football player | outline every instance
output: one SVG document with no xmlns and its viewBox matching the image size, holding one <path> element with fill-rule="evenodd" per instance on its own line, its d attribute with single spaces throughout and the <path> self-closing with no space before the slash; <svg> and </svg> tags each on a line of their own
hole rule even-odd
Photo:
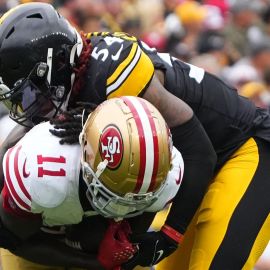
<svg viewBox="0 0 270 270">
<path fill-rule="evenodd" d="M 185 161 L 185 173 L 183 183 L 164 222 L 171 241 L 180 242 L 180 248 L 156 267 L 160 269 L 175 270 L 175 264 L 180 269 L 250 269 L 261 253 L 270 238 L 270 233 L 267 229 L 269 209 L 268 195 L 270 190 L 267 172 L 267 167 L 270 161 L 269 143 L 270 125 L 269 115 L 266 111 L 256 108 L 253 103 L 238 95 L 236 90 L 202 69 L 183 62 L 167 54 L 161 54 L 134 37 L 124 33 L 91 33 L 79 35 L 70 24 L 48 4 L 34 3 L 20 6 L 5 15 L 1 21 L 0 30 L 0 53 L 1 99 L 7 102 L 13 119 L 22 124 L 33 124 L 55 115 L 61 109 L 77 107 L 77 102 L 90 102 L 98 104 L 108 99 L 125 95 L 132 96 L 139 96 L 151 102 L 161 113 L 171 129 L 174 145 L 181 153 Z M 168 241 L 164 241 L 162 232 L 147 233 L 134 240 L 140 247 L 137 254 L 126 267 L 131 268 L 135 265 L 148 266 L 158 262 L 174 251 Z M 78 138 L 78 132 L 73 136 Z"/>
<path fill-rule="evenodd" d="M 178 150 L 173 148 L 170 132 L 165 121 L 155 107 L 145 100 L 137 97 L 123 97 L 108 100 L 97 107 L 90 115 L 84 125 L 81 137 L 81 145 L 60 145 L 57 137 L 48 132 L 51 127 L 49 122 L 42 123 L 33 128 L 13 147 L 9 149 L 5 155 L 3 163 L 5 181 L 3 191 L 3 203 L 2 220 L 13 233 L 28 238 L 40 230 L 41 223 L 47 226 L 55 226 L 77 224 L 81 223 L 84 217 L 90 217 L 99 214 L 106 217 L 119 219 L 133 217 L 145 212 L 157 212 L 167 206 L 176 195 L 181 185 L 184 170 L 182 157 Z M 98 258 L 102 266 L 107 270 L 120 265 L 134 253 L 134 247 L 125 239 L 120 238 L 119 251 L 110 244 L 111 248 L 102 248 L 110 243 L 108 239 L 103 240 L 99 249 Z M 28 227 L 10 223 L 10 214 L 19 218 L 31 219 L 31 226 Z M 121 237 L 121 232 L 126 230 L 129 235 L 129 227 L 124 223 L 112 224 L 109 228 Z M 166 243 L 171 245 L 171 249 L 177 249 L 177 241 L 171 241 L 166 226 L 161 231 L 161 236 Z M 83 239 L 74 244 L 84 250 L 89 250 L 86 243 L 87 239 Z M 120 258 L 114 257 L 119 253 Z"/>
</svg>

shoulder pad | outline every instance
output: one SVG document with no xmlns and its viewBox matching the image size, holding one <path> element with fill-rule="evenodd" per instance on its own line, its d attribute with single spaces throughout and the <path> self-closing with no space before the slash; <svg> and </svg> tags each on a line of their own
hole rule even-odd
<svg viewBox="0 0 270 270">
<path fill-rule="evenodd" d="M 10 192 L 13 198 L 20 208 L 31 212 L 32 201 L 44 207 L 51 208 L 56 206 L 63 202 L 66 196 L 69 182 L 74 181 L 78 181 L 80 166 L 80 149 L 79 145 L 59 145 L 59 138 L 50 134 L 49 129 L 51 126 L 46 122 L 35 127 L 27 133 L 23 139 L 18 142 L 16 146 L 8 150 L 5 156 L 4 163 L 4 167 L 5 181 Z"/>
<path fill-rule="evenodd" d="M 173 146 L 172 157 L 172 167 L 168 174 L 164 184 L 165 186 L 163 191 L 158 199 L 154 203 L 154 204 L 149 207 L 146 211 L 151 212 L 156 212 L 161 210 L 171 202 L 176 195 L 181 185 L 184 172 L 184 162 L 181 153 L 174 147 Z"/>
<path fill-rule="evenodd" d="M 100 36 L 93 38 L 93 49 L 91 55 L 91 68 L 90 74 L 92 78 L 93 88 L 97 91 L 99 96 L 103 96 L 108 99 L 109 98 L 117 97 L 125 95 L 138 96 L 143 89 L 148 85 L 152 78 L 154 71 L 154 67 L 149 57 L 144 52 L 139 45 L 137 40 L 130 37 L 119 34 Z"/>
</svg>

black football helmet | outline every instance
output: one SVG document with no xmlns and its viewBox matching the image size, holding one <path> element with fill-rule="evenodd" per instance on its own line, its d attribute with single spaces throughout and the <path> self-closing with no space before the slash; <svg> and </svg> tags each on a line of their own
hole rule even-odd
<svg viewBox="0 0 270 270">
<path fill-rule="evenodd" d="M 24 125 L 35 124 L 41 121 L 55 116 L 59 109 L 67 103 L 73 83 L 75 75 L 73 69 L 77 61 L 82 50 L 82 40 L 75 28 L 71 26 L 69 22 L 56 11 L 52 5 L 44 3 L 28 3 L 19 5 L 9 11 L 0 18 L 0 101 L 3 101 L 10 110 L 10 115 L 12 119 L 19 123 Z"/>
</svg>

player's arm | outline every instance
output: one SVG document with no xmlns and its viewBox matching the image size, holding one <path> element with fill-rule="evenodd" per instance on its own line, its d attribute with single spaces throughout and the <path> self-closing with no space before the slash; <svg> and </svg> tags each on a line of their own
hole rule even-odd
<svg viewBox="0 0 270 270">
<path fill-rule="evenodd" d="M 40 231 L 40 227 L 42 226 L 42 222 L 41 217 L 36 217 L 32 214 L 28 216 L 26 214 L 25 216 L 18 214 L 18 211 L 11 212 L 6 209 L 4 205 L 5 203 L 4 204 L 3 192 L 5 192 L 5 187 L 0 197 L 0 216 L 2 225 L 21 241 L 27 239 L 36 233 Z M 19 208 L 14 205 L 14 207 Z M 23 213 L 23 211 L 20 212 Z"/>
<path fill-rule="evenodd" d="M 157 76 L 154 76 L 148 88 L 142 96 L 158 108 L 170 127 L 171 129 L 174 146 L 179 150 L 183 157 L 185 166 L 185 171 L 182 184 L 178 193 L 174 200 L 171 210 L 166 222 L 170 226 L 182 234 L 183 234 L 196 211 L 203 197 L 207 186 L 213 175 L 214 169 L 216 162 L 216 154 L 212 145 L 204 129 L 190 107 L 180 99 L 173 95 L 164 88 Z"/>
<path fill-rule="evenodd" d="M 65 243 L 60 241 L 60 240 L 49 237 L 45 234 L 40 233 L 32 234 L 32 236 L 27 239 L 21 239 L 13 233 L 7 228 L 1 223 L 0 232 L 1 241 L 0 243 L 0 247 L 4 248 L 9 250 L 16 255 L 33 262 L 41 264 L 50 266 L 67 267 L 74 267 L 85 268 L 95 270 L 103 270 L 96 258 L 98 254 L 94 253 L 90 254 L 85 252 L 68 247 Z"/>
<path fill-rule="evenodd" d="M 96 258 L 98 254 L 91 254 L 69 247 L 62 242 L 58 240 L 51 238 L 45 236 L 47 235 L 40 234 L 30 238 L 22 243 L 13 253 L 18 256 L 22 257 L 33 262 L 49 266 L 68 267 L 74 267 L 90 269 L 95 270 L 100 270 L 104 269 L 100 264 Z"/>
<path fill-rule="evenodd" d="M 213 175 L 216 159 L 216 155 L 212 145 L 205 131 L 199 121 L 193 113 L 192 109 L 184 102 L 166 90 L 160 82 L 158 78 L 154 75 L 148 87 L 142 96 L 157 107 L 167 122 L 171 129 L 174 146 L 180 151 L 183 157 L 185 166 L 184 174 L 182 184 L 173 201 L 169 214 L 161 231 L 157 232 L 152 232 L 139 235 L 134 235 L 132 241 L 139 244 L 139 252 L 128 263 L 123 266 L 123 269 L 128 270 L 133 269 L 136 265 L 147 266 L 153 265 L 157 263 L 165 257 L 169 256 L 177 247 L 180 244 L 186 229 L 200 204 L 205 193 L 206 188 Z M 161 250 L 163 251 L 163 256 L 158 253 Z"/>
<path fill-rule="evenodd" d="M 191 108 L 184 102 L 180 99 L 173 95 L 162 86 L 157 75 L 154 75 L 147 89 L 144 93 L 142 97 L 150 102 L 160 111 L 170 128 L 178 126 L 183 124 L 192 118 L 193 112 Z"/>
<path fill-rule="evenodd" d="M 0 148 L 0 164 L 2 164 L 4 156 L 6 152 L 9 148 L 13 146 L 24 136 L 27 131 L 29 131 L 29 128 L 20 125 L 16 125 L 10 132 L 5 140 L 2 144 Z M 0 191 L 2 190 L 4 183 L 4 177 L 2 165 L 0 167 Z"/>
<path fill-rule="evenodd" d="M 196 211 L 202 199 L 209 181 L 212 177 L 216 161 L 216 155 L 212 145 L 204 129 L 188 104 L 174 95 L 164 88 L 164 75 L 162 71 L 155 68 L 146 51 L 154 51 L 145 44 L 140 42 L 136 43 L 132 42 L 129 47 L 130 51 L 128 57 L 119 58 L 122 62 L 116 65 L 109 65 L 110 70 L 107 74 L 113 74 L 107 79 L 106 90 L 107 99 L 124 95 L 139 96 L 144 98 L 153 104 L 161 113 L 171 129 L 174 145 L 182 154 L 186 167 L 183 183 L 174 201 L 174 203 L 166 223 L 182 234 L 183 234 Z M 135 58 L 137 54 L 141 57 Z M 97 62 L 101 65 L 103 61 Z"/>
<path fill-rule="evenodd" d="M 97 254 L 95 253 L 91 254 L 69 247 L 63 242 L 55 238 L 51 235 L 41 232 L 40 228 L 42 224 L 41 220 L 37 219 L 16 216 L 7 212 L 2 206 L 3 204 L 1 198 L 0 205 L 0 239 L 1 237 L 0 246 L 7 249 L 8 249 L 13 253 L 28 260 L 41 264 L 50 266 L 71 267 L 90 268 L 88 269 L 98 270 L 103 269 L 100 265 L 96 258 Z"/>
</svg>

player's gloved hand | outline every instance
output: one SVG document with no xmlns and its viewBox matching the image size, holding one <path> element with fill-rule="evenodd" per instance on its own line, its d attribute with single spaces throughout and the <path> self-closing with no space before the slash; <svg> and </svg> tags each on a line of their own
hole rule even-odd
<svg viewBox="0 0 270 270">
<path fill-rule="evenodd" d="M 49 130 L 52 134 L 62 139 L 58 142 L 61 144 L 74 144 L 79 143 L 79 137 L 80 133 L 82 130 L 82 125 L 86 120 L 88 116 L 96 107 L 96 105 L 91 103 L 86 103 L 80 102 L 75 104 L 79 107 L 68 111 L 64 111 L 62 112 L 53 119 L 49 120 L 53 127 L 54 128 Z"/>
<path fill-rule="evenodd" d="M 161 231 L 155 232 L 149 232 L 137 235 L 131 236 L 131 241 L 138 246 L 138 250 L 136 254 L 126 263 L 122 264 L 122 270 L 130 270 L 134 269 L 137 265 L 144 266 L 152 266 L 156 264 L 166 257 L 173 253 L 177 248 L 182 238 L 182 235 L 171 228 L 165 225 Z M 167 233 L 167 229 L 171 231 L 171 233 Z"/>
<path fill-rule="evenodd" d="M 108 228 L 104 235 L 104 237 L 100 244 L 97 258 L 100 263 L 106 270 L 110 270 L 121 269 L 120 267 L 123 263 L 128 261 L 137 251 L 136 247 L 130 242 L 128 238 L 131 233 L 131 229 L 128 222 L 125 220 L 117 222 L 111 220 Z"/>
</svg>

